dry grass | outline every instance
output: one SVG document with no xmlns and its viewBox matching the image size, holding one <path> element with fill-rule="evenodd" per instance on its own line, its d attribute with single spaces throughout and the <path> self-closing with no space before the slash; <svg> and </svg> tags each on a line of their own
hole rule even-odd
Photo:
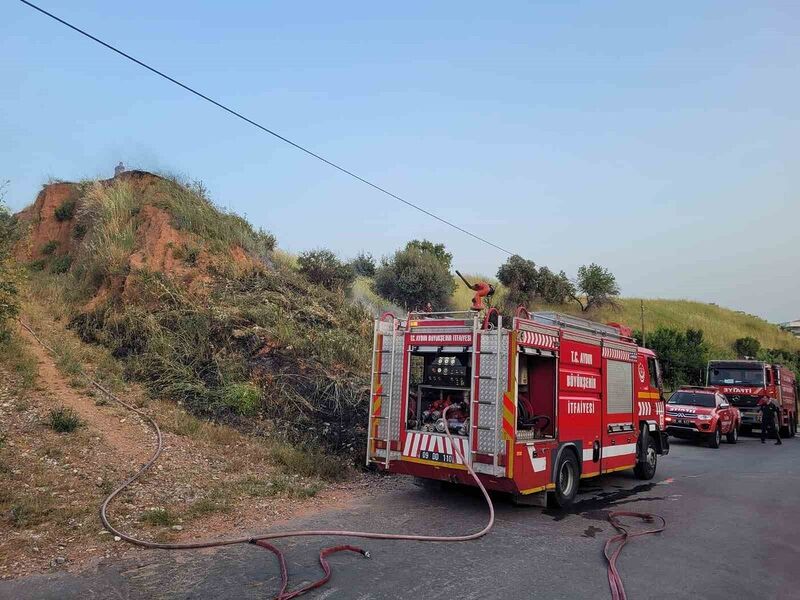
<svg viewBox="0 0 800 600">
<path fill-rule="evenodd" d="M 682 329 L 691 328 L 702 329 L 706 338 L 715 349 L 729 351 L 733 357 L 731 346 L 736 339 L 749 336 L 759 339 L 763 348 L 776 348 L 795 351 L 800 351 L 800 340 L 761 318 L 710 304 L 687 300 L 644 299 L 645 328 L 668 327 Z M 640 299 L 632 298 L 621 299 L 619 311 L 603 310 L 598 315 L 601 319 L 622 322 L 639 329 L 640 317 Z"/>
<path fill-rule="evenodd" d="M 178 523 L 178 517 L 168 510 L 163 508 L 154 508 L 146 511 L 141 515 L 140 520 L 145 523 L 152 526 L 170 527 Z"/>
<path fill-rule="evenodd" d="M 244 477 L 238 484 L 240 491 L 250 497 L 270 497 L 279 496 L 297 499 L 304 499 L 313 497 L 324 487 L 320 481 L 310 481 L 294 476 L 279 474 L 279 475 L 266 478 L 251 476 Z"/>
<path fill-rule="evenodd" d="M 158 420 L 160 426 L 164 431 L 168 431 L 178 435 L 208 442 L 215 445 L 228 446 L 240 441 L 242 435 L 231 427 L 214 423 L 210 421 L 196 417 L 177 407 L 168 407 L 164 405 L 159 412 Z"/>
<path fill-rule="evenodd" d="M 372 279 L 360 275 L 356 279 L 351 289 L 350 294 L 351 298 L 366 308 L 372 315 L 377 316 L 387 311 L 392 312 L 398 317 L 406 313 L 403 309 L 380 296 L 372 289 Z"/>
<path fill-rule="evenodd" d="M 38 369 L 36 360 L 27 347 L 20 339 L 16 331 L 12 331 L 6 339 L 0 342 L 0 365 L 12 373 L 14 385 L 21 391 L 29 389 L 33 386 L 36 381 L 38 374 Z"/>
<path fill-rule="evenodd" d="M 63 278 L 53 277 L 38 273 L 31 275 L 24 296 L 26 307 L 22 319 L 34 325 L 38 336 L 50 346 L 58 349 L 57 365 L 60 371 L 66 375 L 74 387 L 87 391 L 90 387 L 81 374 L 82 369 L 90 373 L 94 379 L 116 391 L 122 391 L 128 389 L 123 377 L 123 367 L 111 354 L 108 350 L 100 346 L 85 344 L 74 331 L 65 328 L 71 317 L 68 284 Z"/>
<path fill-rule="evenodd" d="M 350 468 L 343 460 L 315 449 L 307 449 L 299 448 L 285 444 L 275 444 L 270 450 L 270 457 L 288 473 L 332 481 L 336 481 L 344 479 L 351 473 Z"/>
<path fill-rule="evenodd" d="M 97 182 L 89 186 L 80 202 L 77 214 L 78 223 L 86 226 L 87 232 L 80 249 L 80 260 L 84 272 L 83 277 L 90 285 L 95 286 L 105 277 L 121 276 L 127 273 L 129 258 L 135 247 L 137 223 L 135 217 L 141 208 L 141 201 L 130 182 L 119 181 L 111 186 L 104 186 Z"/>
<path fill-rule="evenodd" d="M 188 181 L 172 175 L 164 175 L 164 179 L 157 184 L 153 198 L 154 204 L 168 211 L 172 216 L 173 226 L 177 229 L 191 232 L 210 244 L 215 251 L 222 252 L 227 250 L 232 246 L 238 246 L 255 256 L 266 258 L 275 247 L 275 238 L 269 233 L 260 229 L 254 229 L 249 222 L 237 214 L 224 210 L 212 201 L 205 186 L 199 181 Z"/>
</svg>

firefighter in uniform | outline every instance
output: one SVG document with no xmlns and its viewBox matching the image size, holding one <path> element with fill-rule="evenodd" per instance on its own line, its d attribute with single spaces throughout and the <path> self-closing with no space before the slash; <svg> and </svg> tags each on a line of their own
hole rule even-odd
<svg viewBox="0 0 800 600">
<path fill-rule="evenodd" d="M 777 420 L 778 410 L 779 410 L 769 397 L 763 396 L 758 403 L 761 411 L 761 442 L 765 443 L 766 436 L 768 431 L 774 431 L 776 438 L 776 445 L 782 445 L 782 441 L 780 435 L 780 428 Z"/>
</svg>

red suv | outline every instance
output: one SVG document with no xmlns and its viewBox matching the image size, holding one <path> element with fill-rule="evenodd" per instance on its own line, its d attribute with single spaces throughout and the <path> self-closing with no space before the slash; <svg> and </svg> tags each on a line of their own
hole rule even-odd
<svg viewBox="0 0 800 600">
<path fill-rule="evenodd" d="M 726 397 L 712 388 L 684 386 L 673 393 L 666 404 L 665 422 L 667 434 L 681 438 L 691 439 L 704 438 L 711 448 L 718 448 L 724 434 L 729 444 L 737 443 L 741 416 L 739 410 L 728 402 Z"/>
</svg>

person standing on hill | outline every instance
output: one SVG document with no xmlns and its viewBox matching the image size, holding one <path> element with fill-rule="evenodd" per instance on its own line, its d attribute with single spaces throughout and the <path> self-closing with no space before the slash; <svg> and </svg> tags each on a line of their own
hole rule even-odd
<svg viewBox="0 0 800 600">
<path fill-rule="evenodd" d="M 114 175 L 115 177 L 119 175 L 125 171 L 125 167 L 121 160 L 118 165 L 115 167 L 114 171 Z"/>
<path fill-rule="evenodd" d="M 768 430 L 775 432 L 776 440 L 776 445 L 782 445 L 782 441 L 780 435 L 780 430 L 777 419 L 779 409 L 773 401 L 768 396 L 764 396 L 759 400 L 758 405 L 761 411 L 761 442 L 765 443 Z"/>
</svg>

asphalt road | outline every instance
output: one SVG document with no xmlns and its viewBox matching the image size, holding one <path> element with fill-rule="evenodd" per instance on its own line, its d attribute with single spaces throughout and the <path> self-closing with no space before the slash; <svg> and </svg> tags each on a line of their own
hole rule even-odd
<svg viewBox="0 0 800 600">
<path fill-rule="evenodd" d="M 375 600 L 386 598 L 443 599 L 609 598 L 602 544 L 614 531 L 606 520 L 609 510 L 635 510 L 659 513 L 668 520 L 666 532 L 635 539 L 627 545 L 618 563 L 630 600 L 657 598 L 684 599 L 800 599 L 800 438 L 787 440 L 781 448 L 745 436 L 735 447 L 724 443 L 718 450 L 674 440 L 671 454 L 661 459 L 655 480 L 644 484 L 626 472 L 585 483 L 574 509 L 566 513 L 516 507 L 501 497 L 496 498 L 497 518 L 495 529 L 479 541 L 451 544 L 357 540 L 353 542 L 371 551 L 372 561 L 350 553 L 332 556 L 333 578 L 324 589 L 308 594 L 308 598 Z M 280 579 L 273 555 L 250 545 L 206 551 L 148 552 L 79 574 L 59 573 L 0 583 L 0 598 L 17 599 L 261 599 L 274 597 Z M 300 528 L 350 528 L 431 534 L 468 532 L 482 526 L 487 514 L 481 496 L 456 490 L 425 490 L 409 484 L 381 496 L 368 498 L 348 511 L 325 512 L 292 524 Z M 293 585 L 318 578 L 317 549 L 343 542 L 339 540 L 305 538 L 277 542 L 286 552 Z"/>
</svg>

